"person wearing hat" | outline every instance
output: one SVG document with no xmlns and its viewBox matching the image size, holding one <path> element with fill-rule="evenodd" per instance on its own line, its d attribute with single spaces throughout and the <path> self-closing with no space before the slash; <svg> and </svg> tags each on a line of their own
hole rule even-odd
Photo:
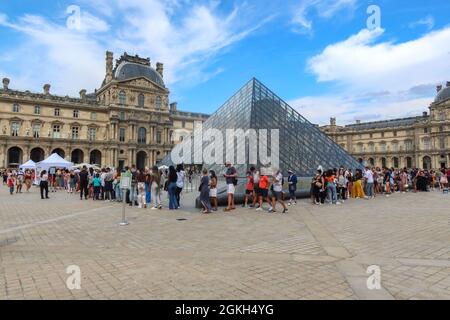
<svg viewBox="0 0 450 320">
<path fill-rule="evenodd" d="M 289 206 L 293 205 L 292 204 L 296 205 L 297 204 L 296 195 L 297 185 L 298 181 L 297 177 L 292 170 L 289 170 L 288 173 L 289 174 L 288 179 L 288 186 L 290 197 L 290 199 L 288 205 Z"/>
<path fill-rule="evenodd" d="M 227 168 L 225 173 L 224 176 L 225 177 L 227 186 L 228 204 L 227 209 L 226 207 L 225 212 L 228 212 L 232 210 L 235 210 L 235 204 L 234 199 L 235 187 L 237 183 L 237 172 L 235 168 L 232 165 L 230 161 L 227 161 L 225 166 Z"/>
</svg>

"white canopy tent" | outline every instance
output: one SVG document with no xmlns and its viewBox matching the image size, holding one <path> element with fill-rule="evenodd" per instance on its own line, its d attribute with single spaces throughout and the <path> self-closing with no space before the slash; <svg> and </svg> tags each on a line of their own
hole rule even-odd
<svg viewBox="0 0 450 320">
<path fill-rule="evenodd" d="M 46 159 L 38 163 L 37 166 L 38 167 L 42 170 L 47 170 L 50 168 L 65 168 L 70 169 L 73 167 L 73 163 L 68 161 L 64 159 L 56 153 L 54 153 L 51 155 Z"/>
<path fill-rule="evenodd" d="M 31 169 L 35 170 L 36 168 L 36 163 L 32 160 L 30 158 L 30 160 L 23 164 L 18 167 L 21 169 Z"/>
</svg>

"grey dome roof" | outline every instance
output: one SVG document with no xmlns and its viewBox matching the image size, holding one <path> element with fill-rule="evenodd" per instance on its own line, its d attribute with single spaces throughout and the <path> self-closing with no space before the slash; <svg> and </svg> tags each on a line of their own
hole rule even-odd
<svg viewBox="0 0 450 320">
<path fill-rule="evenodd" d="M 121 62 L 115 71 L 115 75 L 114 76 L 116 80 L 122 81 L 134 78 L 145 77 L 163 87 L 165 87 L 163 79 L 159 73 L 155 70 L 149 66 L 141 64 L 128 62 Z"/>
<path fill-rule="evenodd" d="M 439 91 L 435 99 L 435 101 L 436 103 L 441 102 L 445 100 L 450 99 L 450 87 L 447 86 Z"/>
</svg>

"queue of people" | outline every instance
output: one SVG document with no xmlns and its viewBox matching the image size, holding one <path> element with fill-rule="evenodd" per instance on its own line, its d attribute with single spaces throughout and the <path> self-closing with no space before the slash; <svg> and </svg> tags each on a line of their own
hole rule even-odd
<svg viewBox="0 0 450 320">
<path fill-rule="evenodd" d="M 314 204 L 319 205 L 329 203 L 339 205 L 345 202 L 349 198 L 370 200 L 380 195 L 384 195 L 388 197 L 393 193 L 420 192 L 426 192 L 433 191 L 439 188 L 439 191 L 448 192 L 448 186 L 450 178 L 450 169 L 433 170 L 409 169 L 405 168 L 401 170 L 397 170 L 393 168 L 374 168 L 366 167 L 364 170 L 358 169 L 354 172 L 350 169 L 345 168 L 324 170 L 320 166 L 311 182 L 311 197 Z"/>
<path fill-rule="evenodd" d="M 115 170 L 111 168 L 96 169 L 84 167 L 74 170 L 57 169 L 51 174 L 45 170 L 39 173 L 39 183 L 41 199 L 49 199 L 49 192 L 64 190 L 70 194 L 79 194 L 80 200 L 107 201 L 125 202 L 130 206 L 155 210 L 162 210 L 162 195 L 166 191 L 169 202 L 168 210 L 177 210 L 181 208 L 182 193 L 186 182 L 191 183 L 194 175 L 193 170 L 185 171 L 184 166 L 180 164 L 163 170 L 156 167 L 139 170 L 134 165 L 123 170 Z M 338 205 L 342 204 L 348 199 L 372 199 L 377 196 L 384 195 L 388 197 L 393 193 L 422 192 L 437 190 L 449 192 L 450 169 L 432 171 L 417 169 L 369 168 L 353 170 L 345 168 L 323 170 L 320 166 L 311 181 L 310 193 L 313 205 L 321 205 L 327 203 Z M 288 213 L 288 207 L 297 204 L 296 194 L 298 181 L 296 174 L 290 169 L 286 180 L 280 169 L 272 170 L 263 167 L 258 169 L 252 166 L 246 175 L 243 207 L 271 213 L 276 213 L 278 204 L 282 213 Z M 219 178 L 215 171 L 204 168 L 202 172 L 198 190 L 202 207 L 202 213 L 207 214 L 218 211 L 218 192 Z M 28 193 L 36 176 L 34 170 L 6 170 L 1 173 L 3 180 L 3 184 L 7 186 L 11 195 L 22 192 L 23 188 Z M 228 161 L 223 176 L 226 185 L 227 201 L 225 212 L 230 212 L 236 209 L 235 200 L 236 187 L 238 183 L 238 172 Z M 123 177 L 128 177 L 130 184 L 123 193 L 121 182 Z M 287 194 L 283 191 L 287 181 Z"/>
</svg>

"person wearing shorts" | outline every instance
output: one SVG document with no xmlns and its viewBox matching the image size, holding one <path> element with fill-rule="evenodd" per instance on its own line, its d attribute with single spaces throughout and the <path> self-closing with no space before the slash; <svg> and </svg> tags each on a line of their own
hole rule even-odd
<svg viewBox="0 0 450 320">
<path fill-rule="evenodd" d="M 271 208 L 269 209 L 269 213 L 276 212 L 276 203 L 278 202 L 282 205 L 283 209 L 283 213 L 287 213 L 289 211 L 288 210 L 284 202 L 282 195 L 282 186 L 283 176 L 280 170 L 277 170 L 273 176 L 273 186 L 272 195 Z"/>
<path fill-rule="evenodd" d="M 251 167 L 250 170 L 251 173 L 253 177 L 254 186 L 253 193 L 253 200 L 252 207 L 256 207 L 256 203 L 258 202 L 260 193 L 259 185 L 260 177 L 260 173 L 255 167 Z"/>
<path fill-rule="evenodd" d="M 259 183 L 259 196 L 258 194 L 259 207 L 255 210 L 259 211 L 263 211 L 262 210 L 263 201 L 266 200 L 270 205 L 271 201 L 268 196 L 269 184 L 269 179 L 267 175 L 266 176 L 264 171 L 262 171 Z"/>
<path fill-rule="evenodd" d="M 234 210 L 235 210 L 235 203 L 234 199 L 235 189 L 235 185 L 237 177 L 237 173 L 236 169 L 232 166 L 231 162 L 227 161 L 226 163 L 226 167 L 227 169 L 224 175 L 225 179 L 226 179 L 227 189 L 228 201 L 228 205 L 226 209 L 223 211 L 228 212 Z"/>
<path fill-rule="evenodd" d="M 254 197 L 253 195 L 254 193 L 254 182 L 252 173 L 249 171 L 248 173 L 247 171 L 247 176 L 246 191 L 245 198 L 243 206 L 245 208 L 249 207 L 248 206 L 248 200 L 251 196 L 252 201 Z"/>
</svg>

